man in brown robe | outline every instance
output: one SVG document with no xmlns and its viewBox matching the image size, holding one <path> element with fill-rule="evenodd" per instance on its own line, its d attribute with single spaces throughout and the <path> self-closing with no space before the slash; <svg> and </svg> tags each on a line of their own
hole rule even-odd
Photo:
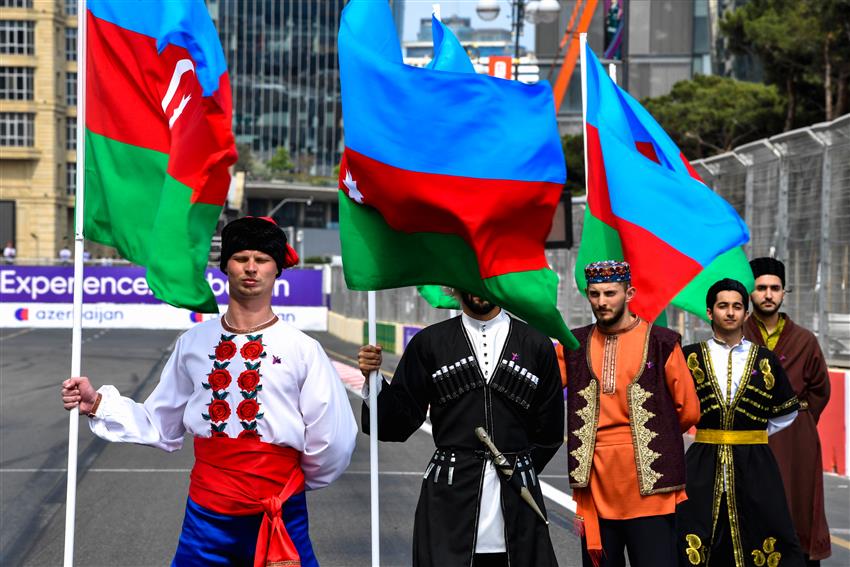
<svg viewBox="0 0 850 567">
<path fill-rule="evenodd" d="M 799 540 L 810 566 L 819 566 L 821 560 L 831 556 L 830 536 L 825 514 L 821 446 L 816 423 L 831 397 L 827 364 L 815 336 L 809 331 L 795 324 L 786 313 L 780 312 L 785 293 L 785 265 L 774 258 L 765 257 L 752 260 L 751 265 L 755 279 L 755 288 L 751 295 L 754 309 L 744 326 L 746 339 L 772 350 L 780 361 L 801 404 L 799 415 L 792 425 L 769 438 L 769 444 L 779 465 L 788 503 Z"/>
</svg>

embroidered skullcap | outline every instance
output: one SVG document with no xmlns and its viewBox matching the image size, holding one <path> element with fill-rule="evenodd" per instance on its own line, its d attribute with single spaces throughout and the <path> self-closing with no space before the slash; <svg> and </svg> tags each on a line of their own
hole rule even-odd
<svg viewBox="0 0 850 567">
<path fill-rule="evenodd" d="M 622 282 L 630 282 L 631 278 L 630 267 L 629 263 L 624 261 L 607 260 L 605 261 L 600 261 L 589 264 L 585 267 L 585 276 L 588 284 L 597 283 Z"/>
<path fill-rule="evenodd" d="M 286 236 L 273 219 L 266 217 L 253 217 L 247 216 L 232 221 L 225 226 L 221 234 L 222 241 L 221 247 L 220 270 L 225 273 L 227 264 L 232 255 L 243 250 L 257 250 L 269 255 L 274 259 L 278 269 L 278 277 L 284 268 L 288 268 L 297 264 L 299 260 L 297 253 L 287 242 Z"/>
<path fill-rule="evenodd" d="M 745 311 L 749 311 L 749 295 L 744 285 L 737 280 L 729 278 L 724 278 L 714 283 L 708 290 L 706 298 L 706 305 L 708 309 L 712 309 L 717 299 L 717 295 L 723 291 L 737 291 L 741 296 Z"/>
<path fill-rule="evenodd" d="M 775 258 L 771 257 L 761 257 L 751 260 L 750 264 L 754 277 L 757 278 L 763 275 L 773 275 L 779 277 L 784 288 L 785 285 L 785 267 L 783 263 Z"/>
</svg>

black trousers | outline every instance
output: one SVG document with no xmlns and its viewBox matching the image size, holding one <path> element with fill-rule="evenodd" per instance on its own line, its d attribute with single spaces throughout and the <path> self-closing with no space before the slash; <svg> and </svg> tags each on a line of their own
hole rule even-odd
<svg viewBox="0 0 850 567">
<path fill-rule="evenodd" d="M 600 567 L 625 567 L 626 563 L 624 550 L 628 551 L 630 567 L 676 567 L 676 540 L 675 513 L 667 515 L 651 516 L 625 520 L 599 520 L 603 553 Z M 586 540 L 582 537 L 582 557 L 583 567 L 593 567 L 592 561 L 587 551 Z"/>
<path fill-rule="evenodd" d="M 508 557 L 507 553 L 476 553 L 473 557 L 472 567 L 508 567 Z"/>
</svg>

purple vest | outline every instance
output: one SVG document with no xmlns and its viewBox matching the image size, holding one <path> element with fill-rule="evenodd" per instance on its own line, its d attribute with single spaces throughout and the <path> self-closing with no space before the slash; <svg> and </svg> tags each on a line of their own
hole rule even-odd
<svg viewBox="0 0 850 567">
<path fill-rule="evenodd" d="M 679 334 L 664 328 L 650 326 L 640 374 L 629 385 L 627 391 L 629 415 L 640 492 L 643 496 L 677 490 L 685 487 L 684 445 L 677 414 L 665 380 L 665 364 L 680 339 Z M 594 324 L 573 331 L 581 346 L 575 351 L 565 350 L 568 377 L 567 416 L 568 467 L 571 488 L 588 487 L 593 459 L 598 424 L 601 386 L 599 379 L 594 375 L 590 365 L 589 341 Z"/>
</svg>

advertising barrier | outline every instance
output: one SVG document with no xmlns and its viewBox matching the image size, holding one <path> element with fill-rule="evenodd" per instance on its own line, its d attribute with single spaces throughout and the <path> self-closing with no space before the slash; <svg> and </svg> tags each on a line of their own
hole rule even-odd
<svg viewBox="0 0 850 567">
<path fill-rule="evenodd" d="M 850 440 L 848 440 L 848 423 L 850 423 L 850 397 L 848 397 L 848 388 L 850 388 L 850 371 L 834 369 L 830 369 L 829 373 L 831 389 L 830 400 L 822 413 L 818 422 L 818 430 L 821 441 L 823 465 L 824 471 L 831 472 L 846 476 L 850 470 Z"/>
<path fill-rule="evenodd" d="M 196 323 L 218 317 L 218 314 L 202 314 L 164 304 L 154 297 L 147 285 L 144 267 L 86 267 L 83 279 L 83 327 L 91 328 L 187 329 Z M 0 271 L 0 327 L 70 328 L 72 323 L 73 268 L 69 266 L 1 266 Z M 273 311 L 283 320 L 302 330 L 327 331 L 327 308 L 324 303 L 322 271 L 318 270 L 287 270 L 276 280 L 272 301 Z M 226 277 L 215 268 L 207 268 L 206 277 L 222 311 L 228 300 L 228 287 Z"/>
</svg>

